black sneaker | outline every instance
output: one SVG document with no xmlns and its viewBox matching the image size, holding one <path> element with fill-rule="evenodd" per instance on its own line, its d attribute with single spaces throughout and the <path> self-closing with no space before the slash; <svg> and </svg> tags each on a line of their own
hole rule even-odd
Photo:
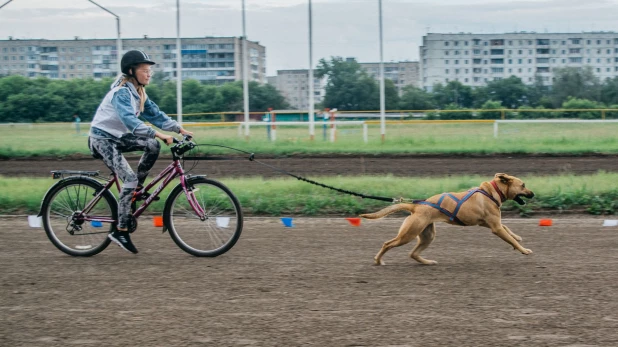
<svg viewBox="0 0 618 347">
<path fill-rule="evenodd" d="M 108 238 L 120 246 L 121 248 L 134 254 L 138 254 L 138 251 L 131 241 L 129 232 L 121 232 L 116 230 L 108 235 Z"/>
</svg>

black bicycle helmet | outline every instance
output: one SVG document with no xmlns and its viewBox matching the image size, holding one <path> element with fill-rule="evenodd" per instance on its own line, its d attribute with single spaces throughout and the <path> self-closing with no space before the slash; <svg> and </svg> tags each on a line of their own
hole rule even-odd
<svg viewBox="0 0 618 347">
<path fill-rule="evenodd" d="M 130 50 L 124 54 L 121 60 L 121 73 L 131 76 L 132 74 L 128 71 L 132 68 L 138 65 L 143 63 L 152 65 L 156 64 L 154 61 L 150 60 L 149 56 L 144 52 L 140 50 Z"/>
</svg>

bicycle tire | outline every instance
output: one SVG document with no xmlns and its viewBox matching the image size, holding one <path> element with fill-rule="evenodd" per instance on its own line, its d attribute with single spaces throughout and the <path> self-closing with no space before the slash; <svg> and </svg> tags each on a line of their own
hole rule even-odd
<svg viewBox="0 0 618 347">
<path fill-rule="evenodd" d="M 197 201 L 206 214 L 206 218 L 202 221 L 189 204 L 188 197 L 185 193 L 181 184 L 176 185 L 166 200 L 163 216 L 164 224 L 177 246 L 189 254 L 200 257 L 215 257 L 227 252 L 236 244 L 242 232 L 243 224 L 243 218 L 241 206 L 234 194 L 222 183 L 200 176 L 195 176 L 186 179 L 187 186 L 195 195 Z"/>
<path fill-rule="evenodd" d="M 54 245 L 63 252 L 72 256 L 79 256 L 86 257 L 96 255 L 105 249 L 111 243 L 108 235 L 113 229 L 113 223 L 105 223 L 93 221 L 77 221 L 72 217 L 80 213 L 97 192 L 104 188 L 102 184 L 93 179 L 82 177 L 69 177 L 60 181 L 50 188 L 43 200 L 41 207 L 41 214 L 44 228 L 47 236 Z M 108 218 L 116 221 L 118 208 L 116 199 L 110 191 L 106 191 L 88 215 Z"/>
</svg>

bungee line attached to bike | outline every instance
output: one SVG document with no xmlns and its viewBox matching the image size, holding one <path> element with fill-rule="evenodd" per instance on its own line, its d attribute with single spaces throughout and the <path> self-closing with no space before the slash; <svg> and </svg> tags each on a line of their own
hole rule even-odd
<svg viewBox="0 0 618 347">
<path fill-rule="evenodd" d="M 262 165 L 286 175 L 288 175 L 302 181 L 328 189 L 333 190 L 338 192 L 355 196 L 365 199 L 369 199 L 390 202 L 390 203 L 411 202 L 421 201 L 404 198 L 393 198 L 367 195 L 346 190 L 326 185 L 291 173 L 285 170 L 268 164 L 255 159 L 255 154 L 250 152 L 228 146 L 213 144 L 197 144 L 197 146 L 208 146 L 225 148 L 249 155 L 248 160 Z M 184 157 L 185 160 L 234 160 L 230 158 L 219 158 L 197 157 Z"/>
</svg>

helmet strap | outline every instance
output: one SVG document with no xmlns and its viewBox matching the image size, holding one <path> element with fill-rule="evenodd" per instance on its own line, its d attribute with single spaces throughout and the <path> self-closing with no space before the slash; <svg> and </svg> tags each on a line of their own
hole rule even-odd
<svg viewBox="0 0 618 347">
<path fill-rule="evenodd" d="M 144 86 L 139 80 L 137 76 L 134 72 L 135 72 L 135 67 L 130 67 L 129 70 L 132 73 L 128 74 L 127 75 L 127 76 L 132 78 L 137 82 L 138 86 Z"/>
</svg>

